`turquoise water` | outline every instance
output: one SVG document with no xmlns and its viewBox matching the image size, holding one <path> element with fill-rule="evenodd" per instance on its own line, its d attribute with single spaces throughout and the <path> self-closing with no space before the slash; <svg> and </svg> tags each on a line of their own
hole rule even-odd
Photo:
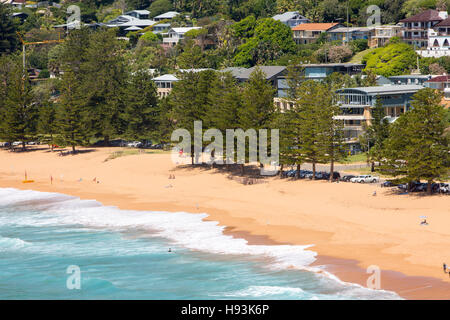
<svg viewBox="0 0 450 320">
<path fill-rule="evenodd" d="M 223 235 L 223 227 L 219 227 L 216 222 L 206 222 L 202 220 L 207 214 L 123 211 L 113 207 L 106 207 L 95 201 L 87 201 L 64 195 L 11 189 L 0 189 L 0 299 L 386 299 L 399 298 L 391 292 L 368 290 L 352 284 L 343 283 L 331 276 L 316 273 L 308 265 L 315 260 L 315 253 L 306 246 L 264 246 L 248 245 L 245 240 Z M 66 282 L 71 275 L 67 273 L 67 267 L 77 265 L 81 272 L 81 289 L 68 290 Z"/>
</svg>

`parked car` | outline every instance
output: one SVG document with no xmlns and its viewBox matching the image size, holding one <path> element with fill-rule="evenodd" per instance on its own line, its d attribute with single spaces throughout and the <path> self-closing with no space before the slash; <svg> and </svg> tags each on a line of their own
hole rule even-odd
<svg viewBox="0 0 450 320">
<path fill-rule="evenodd" d="M 381 186 L 382 187 L 392 187 L 399 186 L 391 181 L 386 181 L 382 183 Z"/>
<path fill-rule="evenodd" d="M 127 143 L 127 147 L 138 148 L 142 145 L 142 142 L 136 141 L 131 142 Z"/>
<path fill-rule="evenodd" d="M 422 184 L 418 181 L 414 181 L 410 182 L 410 186 L 411 184 L 410 190 L 411 192 L 415 192 L 417 189 L 419 185 L 421 185 Z M 399 184 L 397 187 L 402 191 L 408 191 L 408 183 L 402 183 L 404 184 Z"/>
<path fill-rule="evenodd" d="M 379 181 L 379 177 L 368 175 L 361 175 L 350 179 L 350 182 L 355 183 L 374 183 Z"/>
<path fill-rule="evenodd" d="M 439 192 L 442 193 L 450 193 L 450 185 L 447 183 L 439 183 Z"/>
<path fill-rule="evenodd" d="M 356 177 L 353 175 L 346 175 L 344 176 L 339 180 L 343 182 L 349 182 L 352 178 Z"/>
</svg>

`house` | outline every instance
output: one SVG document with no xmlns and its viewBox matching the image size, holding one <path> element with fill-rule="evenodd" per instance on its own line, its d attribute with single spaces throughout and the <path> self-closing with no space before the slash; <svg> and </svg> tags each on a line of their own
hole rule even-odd
<svg viewBox="0 0 450 320">
<path fill-rule="evenodd" d="M 309 23 L 309 19 L 301 15 L 296 11 L 291 11 L 293 12 L 286 12 L 282 14 L 278 14 L 272 17 L 273 19 L 281 22 L 291 28 L 304 23 Z"/>
<path fill-rule="evenodd" d="M 149 18 L 150 11 L 146 10 L 134 10 L 127 12 L 123 15 L 126 15 L 134 17 L 138 19 L 144 20 Z"/>
<path fill-rule="evenodd" d="M 248 81 L 252 73 L 258 68 L 263 72 L 264 72 L 266 76 L 266 80 L 270 81 L 275 87 L 275 82 L 278 77 L 286 73 L 286 67 L 282 66 L 255 66 L 250 68 L 236 67 L 229 67 L 219 71 L 224 72 L 229 72 L 240 82 L 244 82 Z"/>
<path fill-rule="evenodd" d="M 315 42 L 323 32 L 327 32 L 342 26 L 337 23 L 305 23 L 296 26 L 292 28 L 293 34 L 294 39 L 297 44 L 307 44 Z"/>
<path fill-rule="evenodd" d="M 106 26 L 112 28 L 117 26 L 120 30 L 120 34 L 125 35 L 129 31 L 136 31 L 154 25 L 157 21 L 146 19 L 140 19 L 134 16 L 128 15 L 121 15 L 116 18 L 106 23 Z M 139 10 L 134 10 L 137 11 Z"/>
<path fill-rule="evenodd" d="M 155 83 L 157 88 L 157 93 L 159 97 L 160 98 L 164 98 L 168 96 L 174 85 L 179 80 L 175 75 L 171 74 L 166 74 L 152 79 Z"/>
<path fill-rule="evenodd" d="M 411 17 L 399 21 L 403 27 L 403 40 L 407 43 L 414 46 L 419 49 L 425 49 L 429 47 L 429 31 L 433 29 L 437 24 L 449 17 L 446 11 L 440 11 L 429 9 Z"/>
<path fill-rule="evenodd" d="M 370 48 L 376 48 L 381 47 L 386 45 L 389 40 L 393 37 L 401 37 L 402 35 L 402 31 L 403 27 L 400 25 L 385 25 L 381 26 L 377 26 L 375 27 L 371 37 L 370 36 L 369 42 L 368 44 Z"/>
<path fill-rule="evenodd" d="M 364 39 L 369 41 L 374 33 L 374 27 L 341 27 L 328 31 L 331 41 L 335 41 L 348 42 L 350 41 Z"/>
<path fill-rule="evenodd" d="M 427 50 L 422 50 L 418 53 L 425 57 L 436 57 L 436 58 L 444 56 L 450 56 L 450 17 L 449 17 L 435 25 L 432 29 L 429 29 L 428 36 L 429 38 Z"/>
<path fill-rule="evenodd" d="M 338 73 L 352 75 L 361 74 L 365 64 L 347 63 L 323 63 L 321 64 L 305 64 L 301 65 L 304 71 L 305 78 L 315 80 L 322 80 L 333 73 L 337 72 Z"/>
<path fill-rule="evenodd" d="M 412 74 L 410 75 L 406 75 L 392 76 L 388 77 L 392 84 L 397 85 L 406 85 L 413 84 L 422 85 L 427 81 L 433 78 L 433 77 L 434 76 L 430 75 Z"/>
<path fill-rule="evenodd" d="M 165 33 L 169 30 L 170 26 L 170 23 L 158 23 L 154 25 L 153 25 L 152 29 L 153 33 L 157 34 L 158 33 Z"/>
<path fill-rule="evenodd" d="M 329 64 L 308 64 L 298 65 L 303 69 L 302 72 L 305 80 L 312 80 L 321 81 L 331 74 L 336 72 L 342 74 L 347 74 L 351 76 L 361 74 L 364 64 L 344 63 L 331 63 Z M 276 84 L 277 92 L 275 99 L 274 97 L 274 102 L 276 106 L 279 110 L 286 110 L 290 108 L 293 103 L 287 99 L 289 87 L 287 79 L 285 74 L 282 74 L 277 77 L 277 86 Z"/>
<path fill-rule="evenodd" d="M 425 82 L 424 85 L 426 87 L 435 89 L 439 90 L 443 92 L 444 96 L 441 102 L 444 105 L 448 108 L 450 107 L 450 76 L 448 75 L 443 75 L 441 76 L 437 76 Z"/>
<path fill-rule="evenodd" d="M 372 109 L 377 105 L 377 99 L 380 99 L 382 105 L 385 109 L 387 119 L 391 122 L 395 121 L 400 115 L 411 108 L 412 96 L 418 91 L 424 88 L 424 86 L 418 85 L 387 85 L 383 86 L 351 88 L 346 88 L 337 90 L 337 101 L 342 113 L 334 118 L 343 121 L 344 125 L 344 136 L 351 149 L 356 148 L 358 144 L 358 138 L 363 131 L 363 124 L 370 125 L 372 117 Z"/>
<path fill-rule="evenodd" d="M 153 20 L 158 21 L 167 20 L 171 20 L 176 17 L 176 16 L 180 14 L 180 13 L 174 11 L 171 11 L 164 13 L 153 18 Z"/>
<path fill-rule="evenodd" d="M 178 69 L 176 74 L 167 74 L 156 77 L 152 79 L 155 83 L 157 88 L 157 93 L 160 98 L 164 98 L 168 96 L 173 88 L 176 82 L 180 81 L 182 76 L 179 74 L 192 72 L 195 73 L 202 72 L 208 70 L 213 70 L 206 68 L 200 68 L 198 69 Z M 149 69 L 149 74 L 155 73 L 155 69 Z"/>
<path fill-rule="evenodd" d="M 168 31 L 167 36 L 168 37 L 163 38 L 163 46 L 166 47 L 172 47 L 176 45 L 179 41 L 184 39 L 184 35 L 189 31 L 197 29 L 201 29 L 201 27 L 180 27 L 178 28 L 172 28 Z"/>
</svg>

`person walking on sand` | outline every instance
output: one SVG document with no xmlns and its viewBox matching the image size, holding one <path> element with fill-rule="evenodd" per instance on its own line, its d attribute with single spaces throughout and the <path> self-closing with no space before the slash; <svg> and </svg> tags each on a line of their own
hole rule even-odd
<svg viewBox="0 0 450 320">
<path fill-rule="evenodd" d="M 443 263 L 443 269 L 444 273 L 447 273 L 447 269 L 446 271 L 447 267 L 446 263 Z"/>
</svg>

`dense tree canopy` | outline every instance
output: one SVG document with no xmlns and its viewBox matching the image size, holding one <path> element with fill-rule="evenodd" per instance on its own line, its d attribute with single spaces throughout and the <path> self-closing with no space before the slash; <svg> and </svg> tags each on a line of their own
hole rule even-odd
<svg viewBox="0 0 450 320">
<path fill-rule="evenodd" d="M 364 71 L 371 71 L 379 75 L 382 75 L 386 77 L 395 75 L 399 75 L 407 73 L 415 67 L 417 55 L 412 47 L 405 43 L 393 40 L 387 46 L 378 48 L 365 55 L 362 61 L 366 63 L 366 67 Z"/>
</svg>

